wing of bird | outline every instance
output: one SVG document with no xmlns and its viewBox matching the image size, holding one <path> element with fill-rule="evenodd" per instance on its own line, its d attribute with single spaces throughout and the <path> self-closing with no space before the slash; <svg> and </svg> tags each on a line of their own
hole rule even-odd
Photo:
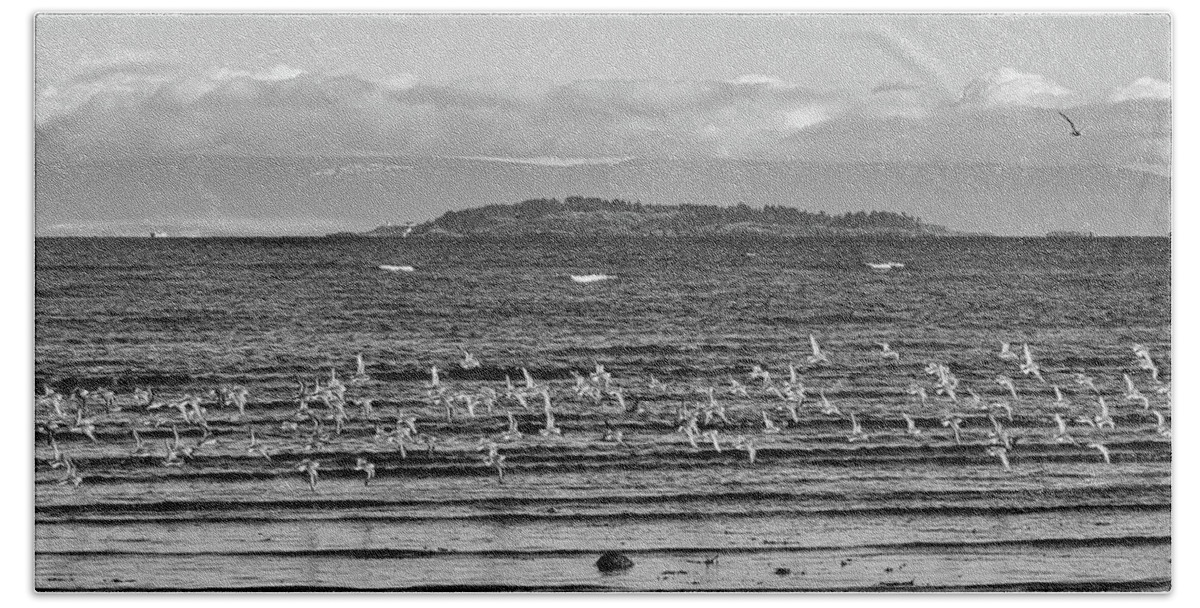
<svg viewBox="0 0 1200 608">
<path fill-rule="evenodd" d="M 1073 135 L 1077 135 L 1081 133 L 1080 132 L 1073 121 L 1066 115 L 1060 111 L 1058 113 L 1063 119 L 1067 121 L 1071 128 Z"/>
</svg>

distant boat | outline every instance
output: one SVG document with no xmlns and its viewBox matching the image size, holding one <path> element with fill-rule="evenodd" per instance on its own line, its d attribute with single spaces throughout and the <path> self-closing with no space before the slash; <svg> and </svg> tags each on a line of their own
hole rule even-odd
<svg viewBox="0 0 1200 608">
<path fill-rule="evenodd" d="M 896 269 L 904 269 L 906 264 L 897 262 L 884 262 L 882 263 L 866 263 L 867 266 L 874 270 L 884 272 L 890 271 Z"/>
<path fill-rule="evenodd" d="M 383 265 L 379 265 L 378 268 L 385 271 L 394 272 L 414 272 L 415 268 L 412 266 Z"/>
<path fill-rule="evenodd" d="M 587 275 L 571 275 L 572 280 L 577 283 L 590 283 L 602 281 L 614 278 L 613 276 L 602 274 L 589 274 Z"/>
</svg>

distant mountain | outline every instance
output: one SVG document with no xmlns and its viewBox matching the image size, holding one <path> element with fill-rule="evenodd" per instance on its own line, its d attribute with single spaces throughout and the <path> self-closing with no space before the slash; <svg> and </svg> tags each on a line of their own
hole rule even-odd
<svg viewBox="0 0 1200 608">
<path fill-rule="evenodd" d="M 377 157 L 326 157 L 280 158 L 207 155 L 145 158 L 38 160 L 35 181 L 35 232 L 40 236 L 93 235 L 145 235 L 152 231 L 181 235 L 323 235 L 341 231 L 360 232 L 374 226 L 420 222 L 454 210 L 575 193 L 661 205 L 786 206 L 837 214 L 874 209 L 907 214 L 956 230 L 1032 236 L 1056 230 L 1092 231 L 1099 235 L 1166 235 L 1171 227 L 1170 178 L 1150 171 L 1100 165 L 1039 167 L 993 164 L 824 163 L 736 160 L 635 159 L 609 164 L 544 165 L 475 159 Z"/>
<path fill-rule="evenodd" d="M 573 196 L 560 200 L 553 198 L 530 199 L 516 204 L 499 204 L 448 212 L 434 220 L 411 227 L 383 226 L 362 236 L 461 237 L 495 236 L 500 237 L 546 235 L 571 237 L 751 235 L 776 236 L 865 235 L 912 236 L 946 236 L 955 234 L 944 227 L 930 224 L 907 214 L 882 211 L 862 211 L 833 215 L 803 211 L 793 207 L 767 205 L 759 209 L 743 204 L 729 207 L 713 205 L 649 205 L 617 199 Z"/>
</svg>

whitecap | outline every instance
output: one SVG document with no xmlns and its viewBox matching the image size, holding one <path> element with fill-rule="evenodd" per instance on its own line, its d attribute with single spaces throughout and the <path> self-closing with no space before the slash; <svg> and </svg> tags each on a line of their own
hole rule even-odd
<svg viewBox="0 0 1200 608">
<path fill-rule="evenodd" d="M 612 279 L 617 277 L 603 274 L 590 274 L 586 275 L 571 275 L 572 280 L 577 283 L 592 283 Z"/>
</svg>

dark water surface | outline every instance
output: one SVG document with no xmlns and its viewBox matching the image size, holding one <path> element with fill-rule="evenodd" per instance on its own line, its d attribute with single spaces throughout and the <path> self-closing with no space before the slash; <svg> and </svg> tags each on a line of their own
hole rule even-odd
<svg viewBox="0 0 1200 608">
<path fill-rule="evenodd" d="M 36 248 L 36 373 L 40 389 L 113 388 L 121 412 L 90 402 L 98 444 L 63 424 L 55 438 L 85 478 L 81 486 L 61 485 L 44 429 L 37 446 L 37 587 L 43 589 L 312 588 L 806 589 L 1166 589 L 1170 584 L 1171 448 L 1150 410 L 1124 397 L 1126 373 L 1170 425 L 1170 243 L 1169 239 L 955 239 L 880 240 L 611 240 L 590 242 L 327 239 L 37 239 Z M 341 434 L 325 419 L 326 445 L 308 449 L 306 432 L 283 428 L 296 411 L 296 378 L 351 378 L 360 351 L 371 380 L 349 383 L 346 398 L 374 398 L 373 419 L 354 406 Z M 174 425 L 186 444 L 202 434 L 171 407 L 148 412 L 131 401 L 134 387 L 154 387 L 168 401 L 233 383 L 250 389 L 247 416 L 206 402 L 215 445 L 204 445 L 182 468 L 161 466 Z M 519 382 L 522 366 L 549 385 L 562 437 L 543 437 L 540 395 L 527 411 L 508 398 L 470 418 L 462 406 L 451 421 L 424 397 L 432 364 L 452 392 L 503 391 L 506 374 Z M 704 437 L 695 449 L 677 429 L 676 407 L 706 403 L 710 385 L 729 416 L 703 427 L 717 430 L 720 452 Z M 747 374 L 757 364 L 784 380 L 794 362 L 808 391 L 797 422 Z M 611 398 L 599 405 L 573 394 L 572 371 L 585 375 L 599 362 L 643 414 L 624 413 Z M 964 399 L 967 386 L 986 404 L 1003 401 L 1012 406 L 1010 472 L 989 454 L 989 413 Z M 394 444 L 376 440 L 376 424 L 394 428 L 397 414 L 416 416 L 420 433 L 439 438 L 431 454 L 419 443 L 403 458 Z M 1048 385 L 997 355 L 1001 341 L 1030 345 Z M 959 404 L 935 393 L 926 363 L 946 363 L 962 382 Z M 1078 372 L 1091 375 L 1110 407 L 1115 429 L 1080 423 L 1097 412 L 1097 396 L 1074 382 Z M 592 564 L 605 549 L 624 549 L 637 565 L 624 573 L 603 576 Z M 484 436 L 497 440 L 508 464 L 503 485 L 476 449 Z M 1158 385 L 1136 364 L 1131 344 L 1148 346 L 1160 370 Z M 805 366 L 811 333 L 828 349 L 830 365 Z M 306 457 L 322 462 L 316 493 L 295 466 Z M 352 467 L 360 455 L 375 463 L 379 477 L 368 487 Z M 511 410 L 526 435 L 518 441 L 499 441 Z M 1055 412 L 1067 420 L 1078 445 L 1055 441 Z M 961 445 L 940 421 L 950 411 L 964 418 Z M 752 437 L 759 448 L 755 465 L 733 444 L 736 436 Z M 247 452 L 251 424 L 272 460 Z M 863 262 L 903 261 L 904 270 L 874 273 Z M 848 442 L 852 411 L 871 439 Z M 626 445 L 601 442 L 607 424 L 624 432 Z M 152 455 L 130 456 L 136 427 Z M 471 351 L 483 366 L 462 370 L 460 347 Z M 878 356 L 880 340 L 902 354 L 895 364 Z M 1000 373 L 1015 380 L 1017 400 L 994 381 Z M 727 392 L 731 375 L 749 387 L 746 398 Z M 929 389 L 927 404 L 905 391 L 914 381 Z M 598 273 L 614 278 L 582 285 L 569 276 Z M 821 413 L 819 390 L 846 416 Z M 910 413 L 923 433 L 909 436 L 901 412 Z M 1090 441 L 1106 445 L 1112 462 L 1106 465 Z M 385 272 L 380 265 L 413 265 L 414 272 Z M 1050 384 L 1060 386 L 1068 402 L 1056 405 Z M 42 403 L 37 420 L 52 421 L 54 411 Z M 763 411 L 782 431 L 765 432 Z M 651 390 L 650 374 L 668 386 Z"/>
</svg>

